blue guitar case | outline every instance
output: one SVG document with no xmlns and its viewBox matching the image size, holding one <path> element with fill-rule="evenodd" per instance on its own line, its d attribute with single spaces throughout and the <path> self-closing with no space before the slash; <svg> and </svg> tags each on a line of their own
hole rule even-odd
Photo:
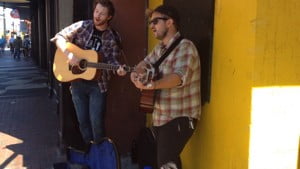
<svg viewBox="0 0 300 169">
<path fill-rule="evenodd" d="M 84 166 L 90 169 L 120 169 L 120 161 L 118 152 L 116 147 L 114 143 L 111 139 L 107 138 L 102 138 L 104 139 L 100 142 L 96 144 L 90 144 L 90 149 L 86 152 L 79 151 L 75 149 L 67 149 L 67 155 L 68 163 L 61 164 L 55 164 L 54 168 L 57 169 L 71 169 L 71 164 L 75 164 L 77 165 Z"/>
<path fill-rule="evenodd" d="M 96 144 L 91 144 L 89 150 L 90 151 L 85 152 L 77 151 L 74 149 L 68 149 L 67 152 L 68 163 L 78 164 L 83 166 L 87 166 L 90 169 L 120 169 L 120 161 L 116 146 L 112 140 L 108 138 L 104 138 L 102 141 Z"/>
</svg>

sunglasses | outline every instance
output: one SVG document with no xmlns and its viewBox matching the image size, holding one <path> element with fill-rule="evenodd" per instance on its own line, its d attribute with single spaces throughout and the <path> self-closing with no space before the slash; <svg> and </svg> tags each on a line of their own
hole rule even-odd
<svg viewBox="0 0 300 169">
<path fill-rule="evenodd" d="M 149 25 L 153 24 L 156 25 L 157 24 L 159 20 L 164 20 L 165 21 L 169 19 L 170 18 L 164 17 L 157 17 L 149 21 Z"/>
</svg>

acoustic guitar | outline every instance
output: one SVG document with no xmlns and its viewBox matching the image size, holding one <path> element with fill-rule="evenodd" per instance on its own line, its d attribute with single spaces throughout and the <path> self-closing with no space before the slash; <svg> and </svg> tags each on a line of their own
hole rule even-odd
<svg viewBox="0 0 300 169">
<path fill-rule="evenodd" d="M 101 72 L 100 70 L 111 70 L 116 71 L 119 67 L 118 65 L 114 65 L 103 63 L 101 63 L 101 56 L 99 56 L 97 52 L 93 50 L 84 50 L 75 45 L 71 43 L 67 43 L 67 50 L 79 59 L 79 64 L 77 65 L 71 65 L 68 63 L 68 59 L 66 55 L 59 49 L 57 49 L 55 54 L 53 66 L 53 71 L 54 75 L 58 81 L 63 82 L 69 82 L 77 79 L 92 80 L 96 78 Z M 128 72 L 130 72 L 134 70 L 135 69 L 127 66 L 123 66 L 124 70 Z"/>
<path fill-rule="evenodd" d="M 78 79 L 92 80 L 96 78 L 99 73 L 101 73 L 101 69 L 108 70 L 117 70 L 120 66 L 102 63 L 101 62 L 101 58 L 96 51 L 92 50 L 84 50 L 75 45 L 71 43 L 67 43 L 67 48 L 69 52 L 70 52 L 80 60 L 78 65 L 73 65 L 73 66 L 68 63 L 68 59 L 66 55 L 59 49 L 57 49 L 54 57 L 53 70 L 54 75 L 57 80 L 61 82 L 69 82 Z M 140 111 L 147 113 L 152 113 L 154 104 L 155 90 L 142 90 L 140 100 Z M 153 80 L 155 76 L 155 71 L 152 65 L 146 65 L 144 72 L 139 79 L 142 83 L 146 84 Z M 126 66 L 123 67 L 125 71 L 130 72 L 134 71 L 134 68 Z"/>
<path fill-rule="evenodd" d="M 152 113 L 153 111 L 154 104 L 155 100 L 155 96 L 156 90 L 141 90 L 140 101 L 140 112 L 148 113 Z M 144 66 L 144 71 L 143 73 L 139 75 L 139 81 L 146 85 L 157 78 L 157 74 L 152 64 L 147 64 L 145 68 Z"/>
<path fill-rule="evenodd" d="M 147 113 L 152 113 L 153 111 L 155 99 L 155 90 L 143 90 L 141 91 L 140 102 L 140 112 Z"/>
</svg>

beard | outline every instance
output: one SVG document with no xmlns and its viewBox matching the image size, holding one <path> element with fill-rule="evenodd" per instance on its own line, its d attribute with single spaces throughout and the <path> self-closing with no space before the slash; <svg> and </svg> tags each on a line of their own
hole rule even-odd
<svg viewBox="0 0 300 169">
<path fill-rule="evenodd" d="M 164 30 L 158 33 L 157 31 L 156 37 L 158 40 L 162 40 L 163 39 L 167 36 L 168 30 L 169 29 L 164 29 Z"/>
<path fill-rule="evenodd" d="M 108 23 L 107 22 L 106 20 L 100 20 L 94 19 L 94 25 L 97 26 L 102 26 Z"/>
</svg>

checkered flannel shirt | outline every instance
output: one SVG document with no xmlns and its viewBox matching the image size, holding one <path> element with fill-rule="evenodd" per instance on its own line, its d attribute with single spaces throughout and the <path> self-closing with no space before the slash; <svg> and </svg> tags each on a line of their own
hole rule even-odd
<svg viewBox="0 0 300 169">
<path fill-rule="evenodd" d="M 162 77 L 168 74 L 175 73 L 179 75 L 181 79 L 182 83 L 178 86 L 173 88 L 166 89 L 162 89 L 157 93 L 154 107 L 153 118 L 153 125 L 158 126 L 162 125 L 177 117 L 183 117 L 181 116 L 191 117 L 196 119 L 200 119 L 201 107 L 200 84 L 200 59 L 196 48 L 193 43 L 189 40 L 183 39 L 159 66 L 159 72 Z M 164 51 L 162 43 L 159 43 L 147 57 L 143 61 L 154 64 L 161 56 Z M 179 32 L 171 39 L 166 47 L 167 49 L 172 43 L 172 42 L 180 36 Z"/>
<path fill-rule="evenodd" d="M 54 38 L 51 39 L 51 41 L 54 41 L 60 36 L 67 40 L 65 41 L 71 42 L 83 49 L 86 49 L 86 47 L 88 43 L 92 36 L 94 29 L 94 25 L 92 20 L 82 20 L 84 21 L 79 21 L 70 25 L 62 30 L 56 34 Z M 102 55 L 102 62 L 115 65 L 120 65 L 116 58 L 121 54 L 121 50 L 116 41 L 116 38 L 121 38 L 119 37 L 114 37 L 116 36 L 110 28 L 108 28 L 102 35 L 102 46 L 100 52 L 101 57 Z M 110 72 L 106 71 L 102 71 L 101 75 L 102 75 L 98 82 L 101 92 L 103 92 L 107 91 L 108 85 L 108 81 L 110 78 Z"/>
</svg>

